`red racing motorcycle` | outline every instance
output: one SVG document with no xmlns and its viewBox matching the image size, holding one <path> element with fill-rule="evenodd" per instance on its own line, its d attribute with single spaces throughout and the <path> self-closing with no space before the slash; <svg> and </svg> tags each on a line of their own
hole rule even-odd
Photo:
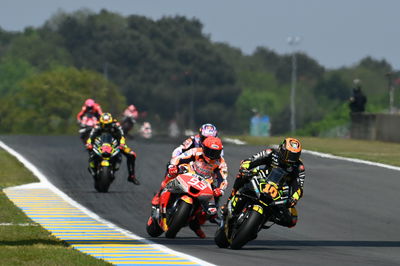
<svg viewBox="0 0 400 266">
<path fill-rule="evenodd" d="M 167 238 L 175 238 L 180 229 L 188 225 L 189 221 L 206 210 L 209 202 L 213 198 L 212 177 L 204 177 L 196 173 L 191 166 L 190 164 L 180 166 L 180 173 L 176 178 L 169 182 L 165 188 L 160 192 L 160 202 L 158 206 L 152 206 L 151 216 L 149 217 L 146 228 L 149 235 L 153 237 L 159 237 L 164 231 Z"/>
<path fill-rule="evenodd" d="M 82 117 L 82 119 L 80 123 L 80 127 L 79 131 L 80 137 L 84 145 L 86 142 L 89 136 L 92 129 L 96 124 L 98 121 L 97 117 L 95 115 L 91 114 L 86 114 L 86 115 Z"/>
</svg>

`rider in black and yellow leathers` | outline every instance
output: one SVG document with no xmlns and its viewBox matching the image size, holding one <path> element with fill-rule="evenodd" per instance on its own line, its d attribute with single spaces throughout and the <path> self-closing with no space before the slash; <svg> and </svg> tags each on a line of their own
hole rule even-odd
<svg viewBox="0 0 400 266">
<path fill-rule="evenodd" d="M 86 146 L 89 151 L 89 170 L 94 176 L 96 167 L 97 161 L 93 151 L 92 152 L 93 147 L 92 143 L 96 137 L 101 135 L 101 133 L 106 132 L 110 133 L 113 137 L 119 141 L 119 147 L 121 151 L 125 156 L 127 160 L 128 176 L 128 181 L 133 183 L 136 185 L 140 184 L 135 174 L 135 167 L 136 153 L 127 146 L 125 137 L 122 128 L 117 120 L 113 119 L 110 113 L 103 113 L 100 118 L 99 121 L 90 133 L 89 137 L 86 143 Z"/>
<path fill-rule="evenodd" d="M 289 186 L 292 193 L 289 197 L 288 202 L 286 206 L 279 206 L 279 216 L 275 218 L 274 222 L 282 226 L 291 227 L 295 226 L 297 222 L 297 211 L 294 207 L 303 194 L 303 190 L 305 175 L 305 169 L 300 157 L 302 148 L 300 143 L 297 139 L 291 138 L 287 138 L 280 144 L 278 149 L 267 149 L 260 152 L 241 162 L 239 173 L 235 181 L 231 195 L 228 201 L 235 196 L 236 192 L 250 179 L 245 178 L 251 176 L 254 168 L 259 167 L 267 173 L 271 171 L 272 168 L 280 168 L 284 170 L 288 173 L 286 180 L 286 184 Z M 279 187 L 280 183 L 275 185 Z"/>
</svg>

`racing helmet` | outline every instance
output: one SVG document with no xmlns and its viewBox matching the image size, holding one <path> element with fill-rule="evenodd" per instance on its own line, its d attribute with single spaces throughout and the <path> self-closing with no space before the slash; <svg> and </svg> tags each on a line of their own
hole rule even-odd
<svg viewBox="0 0 400 266">
<path fill-rule="evenodd" d="M 132 104 L 128 106 L 128 110 L 132 112 L 136 110 L 136 107 Z"/>
<path fill-rule="evenodd" d="M 109 128 L 111 125 L 113 121 L 113 118 L 111 114 L 109 113 L 103 113 L 100 117 L 99 122 L 102 128 Z"/>
<path fill-rule="evenodd" d="M 278 152 L 279 154 L 279 158 L 282 162 L 290 164 L 293 163 L 297 162 L 300 158 L 302 147 L 300 141 L 294 138 L 285 138 L 281 143 L 279 146 Z"/>
<path fill-rule="evenodd" d="M 223 147 L 221 139 L 217 137 L 216 137 L 211 136 L 206 138 L 205 139 L 202 146 L 204 156 L 209 160 L 216 160 L 220 158 Z"/>
<path fill-rule="evenodd" d="M 199 134 L 201 142 L 202 142 L 208 137 L 217 137 L 218 133 L 217 128 L 213 125 L 209 123 L 202 125 L 199 130 Z"/>
<path fill-rule="evenodd" d="M 89 98 L 89 99 L 86 100 L 85 103 L 84 103 L 87 109 L 92 109 L 94 107 L 95 103 L 95 102 L 94 100 Z"/>
</svg>

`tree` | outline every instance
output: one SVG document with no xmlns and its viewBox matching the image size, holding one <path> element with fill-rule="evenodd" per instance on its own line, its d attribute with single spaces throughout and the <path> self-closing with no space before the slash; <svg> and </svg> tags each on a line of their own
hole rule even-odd
<svg viewBox="0 0 400 266">
<path fill-rule="evenodd" d="M 93 98 L 100 103 L 104 111 L 109 111 L 115 114 L 119 114 L 124 108 L 125 100 L 123 96 L 119 93 L 114 85 L 107 81 L 100 75 L 91 71 L 85 70 L 78 70 L 75 68 L 57 68 L 57 69 L 27 78 L 20 83 L 21 90 L 14 95 L 7 96 L 1 100 L 0 112 L 2 113 L 1 122 L 2 127 L 1 131 L 5 133 L 25 133 L 46 134 L 50 133 L 65 134 L 70 134 L 76 132 L 77 128 L 75 118 L 86 98 Z"/>
</svg>

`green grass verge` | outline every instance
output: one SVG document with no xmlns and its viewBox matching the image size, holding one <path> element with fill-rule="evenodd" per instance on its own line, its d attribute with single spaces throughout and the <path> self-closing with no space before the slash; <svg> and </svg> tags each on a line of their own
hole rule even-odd
<svg viewBox="0 0 400 266">
<path fill-rule="evenodd" d="M 27 217 L 24 213 L 11 202 L 5 194 L 1 190 L 0 195 L 0 223 L 12 224 L 10 225 L 0 225 L 0 265 L 111 265 L 111 264 L 82 253 L 71 248 L 63 241 L 58 240 L 47 231 Z M 29 183 L 39 181 L 26 168 L 13 157 L 3 150 L 0 149 L 0 186 L 1 188 Z M 25 226 L 22 224 L 30 224 Z"/>
<path fill-rule="evenodd" d="M 400 143 L 393 143 L 374 141 L 358 140 L 350 139 L 328 138 L 302 137 L 297 137 L 302 143 L 304 149 L 326 153 L 332 154 L 345 157 L 362 159 L 377 162 L 398 166 L 400 166 Z M 249 144 L 254 145 L 264 145 L 279 144 L 284 137 L 261 137 L 239 136 L 238 139 L 245 141 Z"/>
</svg>

